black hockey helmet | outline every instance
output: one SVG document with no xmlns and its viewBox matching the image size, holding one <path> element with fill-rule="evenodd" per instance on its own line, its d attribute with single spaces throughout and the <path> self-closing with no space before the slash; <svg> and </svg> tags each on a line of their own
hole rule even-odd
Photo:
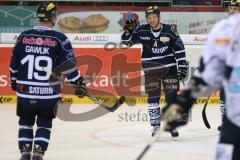
<svg viewBox="0 0 240 160">
<path fill-rule="evenodd" d="M 160 11 L 158 7 L 156 6 L 149 6 L 145 11 L 145 17 L 147 18 L 149 14 L 156 14 L 159 18 L 160 16 Z"/>
<path fill-rule="evenodd" d="M 231 0 L 231 3 L 230 1 L 229 6 L 233 6 L 240 7 L 240 0 Z"/>
<path fill-rule="evenodd" d="M 44 2 L 40 4 L 37 9 L 37 16 L 39 19 L 39 21 L 52 21 L 52 20 L 55 15 L 56 18 L 57 12 L 57 8 L 55 4 L 51 2 Z"/>
</svg>

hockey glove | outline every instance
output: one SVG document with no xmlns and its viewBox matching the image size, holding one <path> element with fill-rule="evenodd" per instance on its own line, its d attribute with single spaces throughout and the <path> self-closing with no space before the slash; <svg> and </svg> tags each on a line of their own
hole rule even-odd
<svg viewBox="0 0 240 160">
<path fill-rule="evenodd" d="M 13 91 L 16 91 L 16 87 L 17 87 L 16 81 L 11 81 L 11 84 L 10 84 Z"/>
<path fill-rule="evenodd" d="M 136 20 L 133 18 L 129 18 L 131 19 L 127 19 L 125 25 L 124 30 L 132 30 L 133 31 L 136 27 L 137 29 L 138 24 Z"/>
<path fill-rule="evenodd" d="M 180 95 L 178 96 L 170 102 L 168 102 L 166 106 L 162 109 L 163 116 L 163 120 L 167 121 L 166 122 L 166 125 L 164 129 L 167 131 L 171 131 L 171 130 L 183 125 L 187 124 L 189 117 L 189 112 L 195 101 L 195 99 L 191 97 L 190 92 L 189 90 L 183 93 L 183 95 Z"/>
<path fill-rule="evenodd" d="M 177 74 L 178 78 L 180 81 L 184 80 L 187 76 L 188 72 L 188 68 L 189 66 L 187 62 L 179 62 L 178 65 L 178 69 Z"/>
<path fill-rule="evenodd" d="M 122 39 L 129 39 L 130 38 L 132 34 L 134 29 L 137 28 L 138 24 L 136 20 L 134 18 L 130 18 L 132 19 L 128 19 L 126 22 L 126 25 L 124 27 L 124 33 L 122 35 Z"/>
<path fill-rule="evenodd" d="M 85 79 L 84 77 L 80 77 L 80 78 L 73 82 L 69 82 L 69 84 L 71 84 L 75 90 L 75 95 L 79 97 L 80 98 L 82 98 L 86 96 L 87 94 L 87 89 Z"/>
</svg>

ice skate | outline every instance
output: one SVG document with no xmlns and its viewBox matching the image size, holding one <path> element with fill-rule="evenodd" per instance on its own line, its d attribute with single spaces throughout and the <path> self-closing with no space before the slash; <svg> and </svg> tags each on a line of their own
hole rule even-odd
<svg viewBox="0 0 240 160">
<path fill-rule="evenodd" d="M 154 137 L 156 133 L 157 133 L 160 128 L 160 126 L 154 126 L 152 129 L 152 137 Z"/>
<path fill-rule="evenodd" d="M 31 153 L 30 152 L 28 153 L 22 153 L 21 156 L 20 160 L 31 160 Z"/>
<path fill-rule="evenodd" d="M 33 154 L 32 160 L 43 160 L 44 151 L 43 151 L 41 146 L 39 145 L 34 145 Z"/>
<path fill-rule="evenodd" d="M 175 140 L 176 142 L 178 135 L 179 137 L 179 134 L 176 128 L 171 130 L 170 131 L 171 135 L 174 141 Z"/>
<path fill-rule="evenodd" d="M 33 154 L 32 160 L 43 160 L 43 155 L 39 154 Z"/>
<path fill-rule="evenodd" d="M 20 160 L 31 160 L 31 154 L 32 148 L 30 144 L 25 144 L 27 145 L 24 145 L 22 150 L 21 151 L 21 156 Z"/>
</svg>

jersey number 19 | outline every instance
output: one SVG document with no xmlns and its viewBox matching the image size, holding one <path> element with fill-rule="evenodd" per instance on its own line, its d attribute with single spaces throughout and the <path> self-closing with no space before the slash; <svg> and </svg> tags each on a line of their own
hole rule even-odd
<svg viewBox="0 0 240 160">
<path fill-rule="evenodd" d="M 36 57 L 33 55 L 27 55 L 21 60 L 21 64 L 24 65 L 26 63 L 28 63 L 28 76 L 27 78 L 31 80 L 33 77 L 37 80 L 43 80 L 41 81 L 48 80 L 51 74 L 52 73 L 48 71 L 52 71 L 52 59 L 50 57 L 44 56 L 36 56 Z M 46 62 L 46 66 L 40 66 L 40 63 L 41 61 Z M 47 74 L 43 75 L 39 75 L 39 72 L 44 72 Z M 34 72 L 34 68 L 36 71 L 40 71 L 38 72 Z"/>
</svg>

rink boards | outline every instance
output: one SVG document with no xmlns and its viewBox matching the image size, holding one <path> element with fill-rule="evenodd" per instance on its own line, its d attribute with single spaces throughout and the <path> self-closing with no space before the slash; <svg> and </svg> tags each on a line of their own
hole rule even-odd
<svg viewBox="0 0 240 160">
<path fill-rule="evenodd" d="M 92 89 L 93 95 L 100 95 L 104 94 L 108 101 L 111 101 L 112 95 L 127 95 L 129 102 L 134 98 L 138 104 L 147 103 L 147 98 L 144 92 L 143 78 L 141 70 L 141 46 L 137 45 L 131 48 L 124 47 L 116 43 L 98 44 L 82 44 L 73 42 L 73 46 L 77 59 L 79 71 L 84 75 L 88 74 L 88 78 L 94 80 L 94 82 L 90 80 L 88 87 Z M 11 55 L 14 44 L 11 40 L 8 42 L 12 44 L 0 44 L 0 55 L 1 59 L 0 68 L 0 103 L 16 103 L 15 93 L 10 89 L 9 64 Z M 202 44 L 206 41 L 206 37 L 198 37 L 191 40 L 198 40 L 201 42 L 191 44 L 189 40 L 184 37 L 184 43 L 185 43 L 187 59 L 190 63 L 189 74 L 185 82 L 186 83 L 194 72 L 198 66 L 198 62 L 204 45 Z M 64 92 L 61 102 L 64 103 L 93 103 L 87 98 L 80 99 L 75 96 L 63 96 L 68 94 Z M 209 103 L 215 104 L 219 103 L 219 98 L 218 93 L 213 93 Z M 197 104 L 205 103 L 206 96 L 197 100 Z M 76 37 L 70 37 L 70 41 L 76 41 Z M 164 97 L 162 97 L 159 103 L 164 103 L 165 101 Z M 181 89 L 183 88 L 183 84 L 181 82 Z M 123 73 L 128 73 L 125 75 L 121 74 Z M 16 39 L 13 36 L 12 39 Z"/>
<path fill-rule="evenodd" d="M 87 104 L 93 104 L 93 103 L 90 99 L 85 97 L 86 98 L 79 98 L 75 96 L 63 96 L 60 101 L 60 103 L 66 103 Z M 131 103 L 135 100 L 136 100 L 136 104 L 146 104 L 147 102 L 147 97 L 145 96 L 126 96 L 126 103 Z M 0 98 L 0 104 L 15 104 L 17 100 L 17 97 L 14 95 L 1 95 Z M 208 104 L 219 104 L 219 96 L 211 96 L 211 97 L 208 102 Z M 206 101 L 207 97 L 201 97 L 203 98 L 199 98 L 196 100 L 196 104 L 204 104 Z M 107 102 L 108 103 L 114 103 L 114 102 L 113 98 L 109 97 L 104 97 L 104 98 Z M 161 105 L 162 104 L 166 102 L 165 98 L 162 96 L 160 100 Z"/>
</svg>

